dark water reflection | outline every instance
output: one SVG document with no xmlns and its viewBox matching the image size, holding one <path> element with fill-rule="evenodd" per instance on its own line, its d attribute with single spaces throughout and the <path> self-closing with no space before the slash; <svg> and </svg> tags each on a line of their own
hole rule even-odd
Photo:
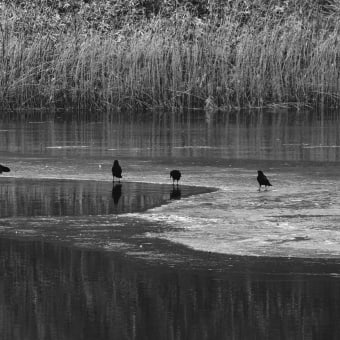
<svg viewBox="0 0 340 340">
<path fill-rule="evenodd" d="M 176 186 L 173 186 L 173 188 L 170 193 L 170 199 L 176 200 L 181 198 L 181 191 L 180 187 Z"/>
<path fill-rule="evenodd" d="M 112 116 L 93 114 L 80 120 L 72 114 L 26 114 L 24 118 L 4 114 L 0 119 L 0 151 L 12 153 L 58 156 L 70 156 L 80 158 L 86 155 L 96 158 L 105 156 L 124 157 L 158 157 L 203 158 L 207 159 L 216 158 L 297 161 L 340 161 L 340 117 L 338 112 L 319 112 L 304 111 L 294 112 L 286 110 L 268 110 L 263 112 L 256 111 L 248 112 L 217 112 L 208 122 L 203 112 L 196 111 L 185 113 L 168 114 L 156 112 L 137 115 L 123 113 Z"/>
<path fill-rule="evenodd" d="M 183 267 L 169 268 L 132 261 L 114 254 L 80 250 L 34 241 L 19 241 L 8 239 L 0 239 L 0 332 L 2 340 L 43 339 L 90 339 L 234 339 L 340 339 L 339 317 L 340 313 L 340 278 L 324 278 L 295 274 L 280 276 L 260 275 L 243 269 L 241 275 L 227 269 L 221 272 L 202 270 L 191 270 Z"/>
<path fill-rule="evenodd" d="M 35 180 L 31 179 L 22 179 L 0 178 L 0 217 L 12 217 L 53 216 L 73 216 L 92 215 L 119 214 L 137 212 L 141 212 L 166 203 L 174 196 L 174 189 L 172 185 L 149 184 L 150 183 L 120 182 L 82 181 L 68 180 L 46 179 Z M 183 197 L 191 195 L 211 191 L 206 188 L 182 186 L 181 189 Z M 176 198 L 180 198 L 178 187 L 176 192 Z"/>
</svg>

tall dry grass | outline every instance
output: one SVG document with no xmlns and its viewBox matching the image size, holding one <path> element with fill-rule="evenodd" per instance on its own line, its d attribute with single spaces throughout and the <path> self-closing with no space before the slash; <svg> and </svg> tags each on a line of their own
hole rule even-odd
<svg viewBox="0 0 340 340">
<path fill-rule="evenodd" d="M 23 107 L 70 106 L 85 109 L 95 109 L 110 110 L 119 107 L 123 108 L 166 107 L 171 108 L 202 107 L 208 99 L 220 108 L 241 107 L 261 107 L 275 103 L 279 104 L 300 103 L 316 105 L 320 102 L 339 105 L 339 85 L 340 45 L 339 41 L 340 21 L 333 19 L 325 22 L 303 21 L 293 15 L 280 21 L 271 14 L 261 20 L 261 25 L 242 24 L 230 14 L 215 22 L 203 22 L 183 12 L 182 17 L 172 26 L 163 19 L 155 18 L 142 30 L 123 38 L 112 35 L 101 35 L 95 32 L 90 35 L 65 34 L 53 39 L 47 34 L 35 36 L 29 42 L 24 34 L 18 35 L 6 20 L 1 26 L 0 103 L 3 107 Z"/>
</svg>

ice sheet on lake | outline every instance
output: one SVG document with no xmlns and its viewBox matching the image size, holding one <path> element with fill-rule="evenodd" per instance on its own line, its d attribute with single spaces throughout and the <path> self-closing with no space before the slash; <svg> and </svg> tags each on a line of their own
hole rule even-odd
<svg viewBox="0 0 340 340">
<path fill-rule="evenodd" d="M 303 146 L 304 149 L 309 149 L 324 148 L 340 148 L 340 145 L 310 145 L 308 146 Z"/>
<path fill-rule="evenodd" d="M 72 231 L 85 230 L 78 236 L 77 243 L 89 244 L 92 236 L 94 246 L 110 248 L 119 240 L 124 243 L 133 242 L 134 234 L 127 234 L 126 238 L 121 238 L 125 231 L 120 229 L 134 224 L 147 243 L 150 239 L 168 240 L 198 250 L 217 253 L 244 255 L 298 257 L 340 257 L 340 197 L 339 192 L 340 184 L 338 167 L 297 169 L 279 170 L 271 169 L 268 175 L 273 185 L 268 191 L 257 192 L 256 170 L 252 169 L 208 166 L 200 168 L 195 164 L 180 167 L 184 175 L 181 181 L 187 185 L 203 185 L 220 189 L 218 191 L 181 198 L 143 212 L 127 214 L 116 220 L 112 217 L 107 217 L 108 222 L 104 222 L 105 218 L 98 216 L 86 216 L 82 219 L 60 219 L 59 232 L 63 224 L 67 226 L 66 230 L 72 240 Z M 164 165 L 147 164 L 143 161 L 130 166 L 127 176 L 133 180 L 140 180 L 146 183 L 165 183 L 168 179 L 168 171 L 164 172 Z M 24 226 L 28 230 L 36 230 L 40 225 L 51 231 L 58 224 L 51 219 L 44 221 L 40 219 L 34 226 L 17 220 L 11 222 L 0 220 L 0 230 L 6 234 L 11 226 L 19 229 Z M 141 176 L 138 164 L 150 169 Z M 81 170 L 72 169 L 72 173 L 82 175 Z M 140 228 L 143 223 L 149 228 Z M 22 233 L 28 236 L 30 232 Z M 52 233 L 53 238 L 58 235 Z M 96 177 L 101 176 L 96 172 Z"/>
<path fill-rule="evenodd" d="M 282 187 L 264 192 L 258 192 L 252 188 L 244 188 L 239 189 L 235 187 L 223 188 L 218 192 L 195 196 L 166 206 L 155 208 L 143 215 L 145 219 L 166 223 L 175 228 L 160 235 L 151 232 L 147 237 L 161 237 L 170 241 L 183 244 L 197 250 L 220 253 L 242 255 L 297 257 L 340 257 L 340 230 L 339 226 L 340 218 L 340 198 L 336 191 L 332 190 L 332 185 L 323 188 L 319 185 L 304 185 L 295 188 L 291 185 L 287 188 Z"/>
<path fill-rule="evenodd" d="M 72 145 L 58 145 L 54 146 L 47 146 L 46 149 L 76 149 L 89 148 L 89 146 L 85 145 L 78 145 L 80 146 Z"/>
</svg>

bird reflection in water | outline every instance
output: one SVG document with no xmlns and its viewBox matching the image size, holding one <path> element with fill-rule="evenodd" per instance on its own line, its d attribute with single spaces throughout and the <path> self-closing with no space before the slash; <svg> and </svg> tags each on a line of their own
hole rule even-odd
<svg viewBox="0 0 340 340">
<path fill-rule="evenodd" d="M 115 205 L 117 205 L 122 194 L 122 184 L 118 183 L 114 184 L 113 183 L 112 192 L 112 197 Z"/>
<path fill-rule="evenodd" d="M 170 200 L 177 200 L 181 199 L 181 191 L 178 186 L 173 185 L 173 188 L 171 192 L 170 193 Z"/>
</svg>

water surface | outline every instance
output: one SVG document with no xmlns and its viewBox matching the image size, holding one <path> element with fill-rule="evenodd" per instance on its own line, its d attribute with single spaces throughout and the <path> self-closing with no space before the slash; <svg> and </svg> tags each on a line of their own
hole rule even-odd
<svg viewBox="0 0 340 340">
<path fill-rule="evenodd" d="M 337 112 L 323 112 L 275 110 L 263 112 L 258 111 L 229 113 L 219 112 L 209 117 L 197 111 L 187 113 L 169 114 L 157 112 L 136 115 L 128 114 L 86 116 L 81 120 L 69 113 L 61 114 L 28 113 L 17 116 L 3 116 L 0 131 L 0 149 L 4 160 L 13 170 L 7 176 L 18 178 L 43 178 L 110 181 L 112 161 L 118 158 L 123 166 L 123 180 L 131 182 L 162 184 L 170 183 L 169 173 L 172 168 L 180 168 L 182 173 L 181 185 L 203 186 L 220 190 L 202 195 L 187 197 L 170 205 L 155 206 L 142 216 L 138 212 L 135 218 L 143 218 L 148 223 L 162 223 L 169 227 L 165 233 L 150 233 L 145 236 L 160 238 L 185 245 L 197 250 L 239 255 L 337 258 L 340 254 L 338 224 L 339 219 L 340 123 Z M 269 177 L 273 185 L 267 192 L 258 192 L 256 179 L 257 169 L 262 169 Z"/>
<path fill-rule="evenodd" d="M 53 179 L 31 179 L 5 177 L 0 179 L 0 218 L 19 217 L 24 217 L 28 218 L 36 216 L 76 216 L 99 215 L 125 214 L 130 213 L 143 212 L 149 209 L 169 203 L 171 200 L 185 198 L 192 195 L 210 192 L 215 190 L 202 187 L 181 186 L 166 184 L 153 184 L 138 182 L 122 182 L 79 180 Z"/>
<path fill-rule="evenodd" d="M 276 110 L 267 112 L 218 113 L 208 117 L 203 113 L 169 114 L 158 112 L 142 115 L 93 115 L 82 119 L 69 113 L 11 113 L 0 117 L 0 141 L 1 163 L 9 166 L 12 171 L 0 177 L 0 312 L 0 334 L 2 339 L 302 339 L 339 339 L 340 235 L 338 228 L 340 219 L 339 179 L 340 167 L 340 121 L 338 113 L 293 112 Z M 268 191 L 258 191 L 256 176 L 258 168 L 266 173 L 273 185 Z M 111 167 L 114 159 L 119 159 L 123 169 L 123 181 L 112 184 Z M 172 185 L 168 174 L 174 167 L 183 171 L 179 187 Z"/>
</svg>

